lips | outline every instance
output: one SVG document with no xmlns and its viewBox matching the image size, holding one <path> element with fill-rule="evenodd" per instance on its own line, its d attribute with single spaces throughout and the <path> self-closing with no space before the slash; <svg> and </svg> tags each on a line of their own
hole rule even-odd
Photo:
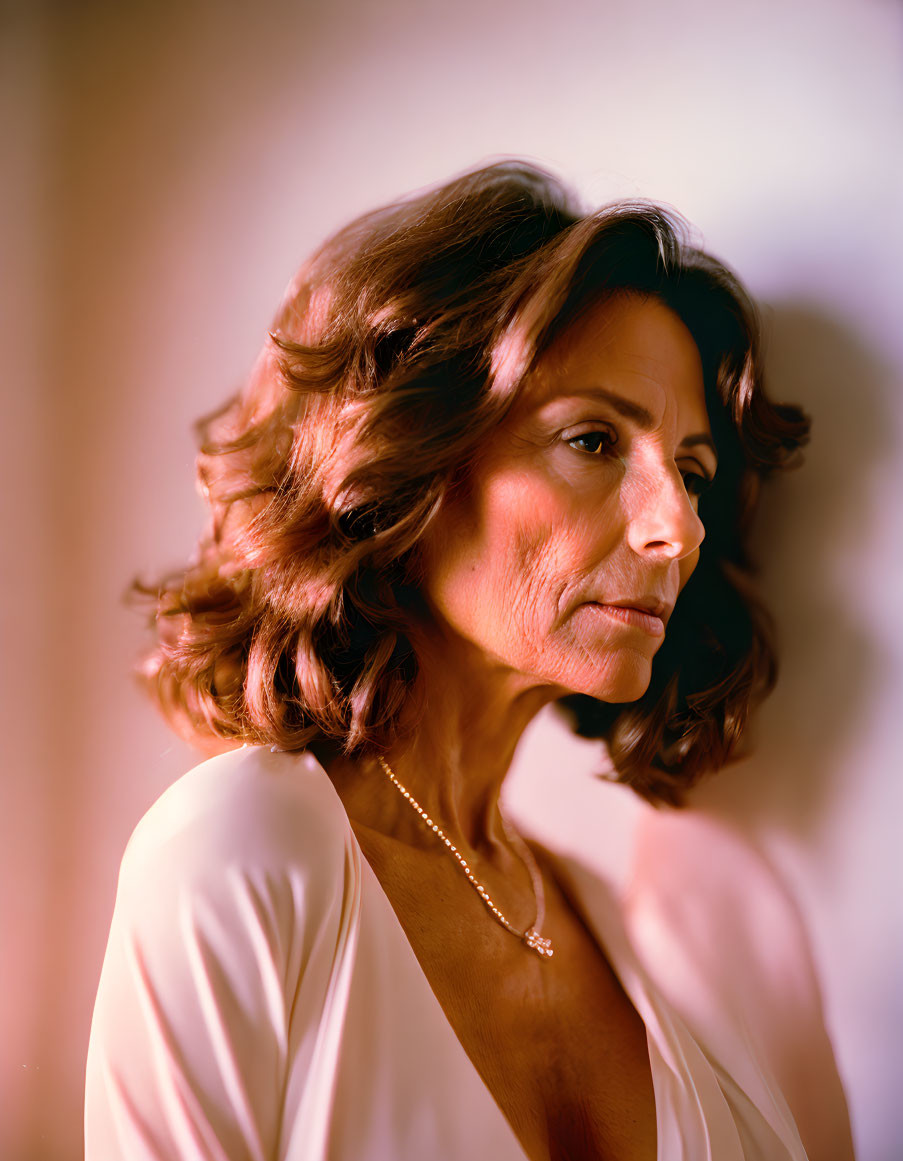
<svg viewBox="0 0 903 1161">
<path fill-rule="evenodd" d="M 652 637 L 660 638 L 664 635 L 666 622 L 673 606 L 657 596 L 648 593 L 637 597 L 618 598 L 606 601 L 591 601 L 588 606 L 601 614 L 609 624 L 613 623 L 628 628 L 642 631 Z"/>
<path fill-rule="evenodd" d="M 650 595 L 634 598 L 628 598 L 596 602 L 608 606 L 627 609 L 634 609 L 644 612 L 661 619 L 666 619 L 665 615 L 669 610 L 668 604 L 663 600 Z"/>
</svg>

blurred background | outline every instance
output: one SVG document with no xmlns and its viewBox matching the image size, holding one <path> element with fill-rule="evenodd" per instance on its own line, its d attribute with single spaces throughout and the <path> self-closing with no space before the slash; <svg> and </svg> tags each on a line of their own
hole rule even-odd
<svg viewBox="0 0 903 1161">
<path fill-rule="evenodd" d="M 798 900 L 812 938 L 861 1161 L 893 1161 L 903 1155 L 898 1079 L 903 1073 L 903 930 L 901 861 L 903 669 L 903 328 L 901 126 L 903 122 L 903 8 L 893 0 L 564 0 L 555 8 L 538 0 L 387 0 L 53 3 L 6 1 L 0 8 L 2 354 L 3 358 L 0 635 L 4 737 L 0 794 L 0 1161 L 68 1161 L 79 1157 L 85 1048 L 122 850 L 137 819 L 166 786 L 196 760 L 146 705 L 129 675 L 144 630 L 120 599 L 130 580 L 182 562 L 203 518 L 193 487 L 192 421 L 237 386 L 251 365 L 283 288 L 298 262 L 325 234 L 363 210 L 493 156 L 522 154 L 561 172 L 592 202 L 636 194 L 672 203 L 696 224 L 707 246 L 739 271 L 765 306 L 773 393 L 802 402 L 815 419 L 808 465 L 767 494 L 758 534 L 763 585 L 778 615 L 785 661 L 779 690 L 759 719 L 757 756 L 725 772 L 698 795 L 698 806 L 731 818 L 767 853 Z"/>
</svg>

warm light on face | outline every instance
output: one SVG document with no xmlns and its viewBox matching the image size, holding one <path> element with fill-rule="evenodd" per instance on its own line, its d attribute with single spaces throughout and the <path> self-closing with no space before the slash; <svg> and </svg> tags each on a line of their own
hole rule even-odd
<svg viewBox="0 0 903 1161">
<path fill-rule="evenodd" d="M 580 692 L 615 702 L 632 701 L 644 694 L 674 601 L 695 566 L 704 531 L 696 510 L 698 497 L 718 467 L 706 413 L 700 355 L 689 332 L 677 316 L 657 300 L 624 294 L 591 310 L 554 345 L 527 382 L 522 396 L 477 463 L 468 495 L 446 508 L 425 549 L 426 592 L 441 623 L 531 684 L 549 685 L 559 692 Z"/>
</svg>

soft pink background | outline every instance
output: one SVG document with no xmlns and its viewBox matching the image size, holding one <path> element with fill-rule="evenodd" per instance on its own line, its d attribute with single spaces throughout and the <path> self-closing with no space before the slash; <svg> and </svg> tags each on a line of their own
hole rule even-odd
<svg viewBox="0 0 903 1161">
<path fill-rule="evenodd" d="M 564 0 L 557 15 L 541 0 L 416 0 L 231 3 L 9 4 L 0 17 L 3 323 L 2 645 L 4 734 L 0 815 L 0 1158 L 4 1161 L 62 1161 L 80 1156 L 83 1061 L 120 855 L 137 817 L 193 759 L 146 706 L 128 677 L 141 626 L 119 603 L 131 575 L 181 561 L 202 520 L 193 489 L 191 422 L 242 379 L 294 264 L 329 230 L 371 205 L 499 153 L 531 155 L 574 180 L 591 200 L 642 193 L 677 205 L 768 305 L 774 390 L 805 402 L 816 420 L 808 468 L 767 498 L 760 536 L 765 586 L 780 617 L 786 660 L 780 691 L 760 720 L 760 754 L 707 788 L 700 802 L 735 819 L 772 855 L 800 901 L 814 941 L 862 1161 L 890 1161 L 903 1155 L 898 1078 L 903 1075 L 900 876 L 903 673 L 903 459 L 903 347 L 901 265 L 901 10 L 893 0 L 761 0 L 623 3 Z M 534 762 L 553 743 L 538 730 Z"/>
</svg>

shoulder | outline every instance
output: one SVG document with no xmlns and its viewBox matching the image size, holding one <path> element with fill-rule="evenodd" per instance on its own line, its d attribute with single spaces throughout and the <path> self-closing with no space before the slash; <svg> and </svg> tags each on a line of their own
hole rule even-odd
<svg viewBox="0 0 903 1161">
<path fill-rule="evenodd" d="M 818 994 L 815 972 L 804 922 L 794 899 L 768 862 L 744 835 L 722 820 L 697 811 L 647 810 L 637 827 L 624 907 L 634 933 L 654 961 L 663 958 L 688 972 L 687 986 L 702 975 L 735 1001 L 767 995 L 775 1002 L 815 1002 Z"/>
<path fill-rule="evenodd" d="M 306 911 L 322 912 L 341 899 L 352 843 L 351 830 L 340 801 L 326 773 L 311 754 L 274 752 L 258 747 L 244 747 L 202 762 L 170 786 L 144 815 L 131 836 L 122 861 L 119 884 L 120 901 L 146 896 L 151 885 L 157 895 L 177 893 L 181 896 L 223 896 L 240 881 L 268 894 L 288 890 L 297 902 L 302 893 Z"/>
<path fill-rule="evenodd" d="M 146 812 L 131 836 L 127 850 L 130 859 L 140 859 L 145 852 L 158 846 L 199 845 L 208 852 L 219 847 L 232 853 L 248 852 L 264 858 L 305 849 L 321 855 L 343 844 L 349 828 L 341 803 L 324 770 L 310 753 L 273 752 L 260 747 L 243 747 L 204 761 L 173 783 Z"/>
<path fill-rule="evenodd" d="M 673 927 L 689 934 L 698 929 L 701 916 L 707 916 L 712 930 L 732 931 L 756 948 L 791 936 L 795 946 L 805 942 L 800 917 L 789 893 L 763 856 L 744 835 L 723 820 L 694 810 L 645 810 L 635 832 L 627 901 L 634 914 L 657 913 Z"/>
<path fill-rule="evenodd" d="M 793 1115 L 810 1156 L 853 1156 L 845 1099 L 825 1021 L 820 982 L 803 915 L 784 883 L 753 843 L 727 823 L 698 811 L 652 811 L 645 813 L 637 829 L 629 884 L 624 900 L 624 913 L 634 942 L 657 986 L 722 1060 L 739 1060 L 750 1050 L 774 1078 Z"/>
</svg>

